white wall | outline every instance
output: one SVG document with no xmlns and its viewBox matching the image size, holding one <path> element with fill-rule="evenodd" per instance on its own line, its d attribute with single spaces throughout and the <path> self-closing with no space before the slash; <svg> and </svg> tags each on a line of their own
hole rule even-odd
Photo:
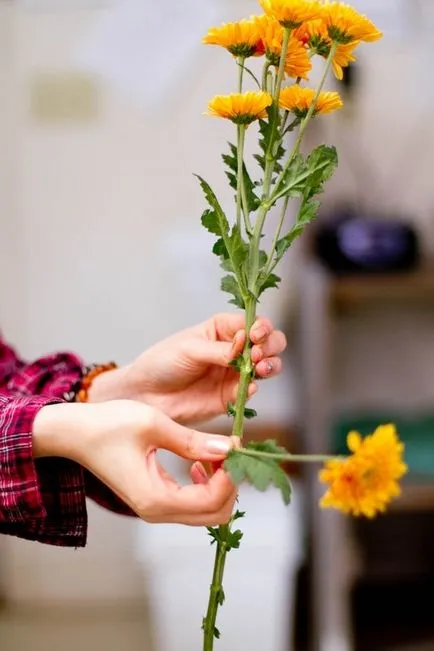
<svg viewBox="0 0 434 651">
<path fill-rule="evenodd" d="M 229 89 L 227 72 L 232 64 L 222 51 L 198 47 L 198 56 L 181 87 L 175 88 L 161 111 L 156 108 L 151 117 L 130 97 L 122 96 L 101 82 L 101 117 L 95 125 L 40 126 L 29 113 L 29 85 L 35 73 L 70 69 L 74 50 L 103 11 L 80 11 L 30 13 L 2 5 L 0 16 L 0 81 L 5 81 L 2 103 L 0 173 L 0 272 L 11 281 L 0 285 L 1 322 L 8 336 L 29 357 L 62 347 L 79 351 L 87 360 L 126 359 L 165 335 L 227 307 L 218 287 L 220 271 L 209 251 L 211 240 L 202 231 L 198 220 L 205 205 L 191 172 L 199 172 L 217 187 L 227 204 L 230 195 L 222 193 L 223 177 L 219 158 L 223 142 L 232 134 L 229 126 L 201 115 L 210 96 Z M 416 106 L 420 116 L 431 110 L 433 92 L 421 61 L 422 45 L 393 43 L 368 47 L 365 83 L 357 124 L 352 131 L 355 157 L 359 140 L 385 173 L 396 159 L 402 161 L 395 177 L 384 175 L 384 185 L 375 199 L 375 206 L 396 205 L 421 224 L 428 248 L 433 244 L 431 172 L 433 165 L 432 128 L 422 129 L 424 159 L 409 185 L 406 180 L 418 148 L 412 135 Z M 92 508 L 91 513 L 91 544 L 87 552 L 65 552 L 9 541 L 9 585 L 11 596 L 40 598 L 130 596 L 139 594 L 133 555 L 134 525 Z M 378 396 L 387 384 L 390 395 L 402 386 L 374 373 L 345 335 L 337 370 L 345 363 L 347 371 L 339 375 L 336 387 L 347 405 L 360 390 Z M 262 386 L 257 405 L 262 417 L 283 420 L 295 410 L 289 376 Z M 294 268 L 289 265 L 283 292 L 271 293 L 262 311 L 283 323 L 290 300 Z M 328 195 L 330 205 L 343 188 L 353 187 L 344 155 L 341 170 Z M 236 5 L 236 12 L 254 11 L 255 4 L 247 0 Z M 424 386 L 433 386 L 430 362 L 424 369 Z M 376 334 L 372 324 L 359 334 L 365 340 Z M 331 120 L 328 140 L 337 135 Z M 425 319 L 425 331 L 428 343 L 430 327 Z"/>
<path fill-rule="evenodd" d="M 225 203 L 232 200 L 226 189 L 220 162 L 221 147 L 234 131 L 224 123 L 201 116 L 211 95 L 231 89 L 226 75 L 237 71 L 225 53 L 198 45 L 198 56 L 183 83 L 169 97 L 165 106 L 149 115 L 130 97 L 122 96 L 98 80 L 102 111 L 96 124 L 40 125 L 29 111 L 29 88 L 35 74 L 70 70 L 75 50 L 104 11 L 29 12 L 11 8 L 9 83 L 16 86 L 10 96 L 14 130 L 2 121 L 16 167 L 9 171 L 7 156 L 0 156 L 7 191 L 1 197 L 2 248 L 2 262 L 11 278 L 19 271 L 18 278 L 1 297 L 2 323 L 8 337 L 28 358 L 65 347 L 81 353 L 88 360 L 128 360 L 159 338 L 229 307 L 219 289 L 220 269 L 210 250 L 212 239 L 200 227 L 200 216 L 205 206 L 193 172 L 201 173 L 220 190 Z M 84 552 L 72 553 L 9 540 L 9 594 L 14 599 L 135 596 L 140 591 L 133 552 L 135 524 L 92 508 L 90 512 L 90 547 Z M 287 378 L 263 388 L 258 404 L 263 417 L 281 420 L 289 415 Z M 273 294 L 263 310 L 277 321 L 284 320 L 286 296 Z"/>
</svg>

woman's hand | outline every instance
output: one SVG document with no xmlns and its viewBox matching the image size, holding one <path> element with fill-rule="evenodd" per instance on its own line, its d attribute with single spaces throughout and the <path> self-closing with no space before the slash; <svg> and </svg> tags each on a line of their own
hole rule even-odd
<svg viewBox="0 0 434 651">
<path fill-rule="evenodd" d="M 41 409 L 34 422 L 33 437 L 33 451 L 35 457 L 58 456 L 72 459 L 93 473 L 129 506 L 139 517 L 148 522 L 180 523 L 189 525 L 212 526 L 227 523 L 231 516 L 237 491 L 226 472 L 220 468 L 210 479 L 200 461 L 216 462 L 224 459 L 233 445 L 232 440 L 226 437 L 207 434 L 183 427 L 152 407 L 128 400 L 120 400 L 98 404 L 62 404 L 50 405 Z M 168 450 L 184 458 L 195 461 L 191 469 L 192 484 L 182 487 L 166 472 L 157 459 L 157 449 Z"/>
<path fill-rule="evenodd" d="M 244 317 L 242 313 L 224 313 L 215 316 L 209 320 L 170 337 L 146 351 L 128 367 L 100 375 L 95 381 L 89 395 L 91 401 L 105 400 L 107 396 L 134 399 L 156 407 L 178 422 L 192 424 L 208 420 L 226 412 L 228 402 L 235 402 L 239 375 L 229 363 L 241 353 L 245 342 Z M 268 319 L 258 317 L 249 334 L 253 345 L 251 354 L 257 378 L 269 378 L 281 373 L 282 363 L 279 356 L 287 346 L 284 333 L 276 330 Z M 250 397 L 257 391 L 257 384 L 253 381 L 249 389 Z"/>
</svg>

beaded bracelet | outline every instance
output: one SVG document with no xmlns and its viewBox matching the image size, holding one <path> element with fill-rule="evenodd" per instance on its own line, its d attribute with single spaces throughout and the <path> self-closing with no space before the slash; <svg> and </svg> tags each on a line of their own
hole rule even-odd
<svg viewBox="0 0 434 651">
<path fill-rule="evenodd" d="M 75 382 L 70 391 L 65 393 L 63 399 L 69 402 L 77 402 L 84 403 L 88 402 L 88 392 L 93 382 L 97 376 L 105 372 L 118 368 L 117 364 L 111 362 L 106 364 L 96 364 L 85 367 L 83 369 L 81 378 Z"/>
</svg>

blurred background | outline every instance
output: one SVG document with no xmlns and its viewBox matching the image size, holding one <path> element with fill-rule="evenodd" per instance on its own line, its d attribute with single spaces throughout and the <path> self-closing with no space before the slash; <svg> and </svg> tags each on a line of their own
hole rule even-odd
<svg viewBox="0 0 434 651">
<path fill-rule="evenodd" d="M 310 148 L 320 141 L 337 145 L 341 166 L 324 194 L 320 220 L 295 247 L 281 270 L 282 289 L 268 292 L 260 310 L 286 331 L 290 343 L 283 376 L 263 385 L 253 404 L 260 414 L 247 433 L 252 438 L 278 438 L 293 451 L 339 452 L 349 427 L 366 432 L 378 423 L 394 420 L 406 442 L 410 476 L 402 497 L 389 514 L 374 522 L 349 522 L 335 513 L 320 513 L 316 505 L 321 491 L 315 478 L 291 466 L 295 501 L 285 510 L 276 495 L 241 491 L 240 506 L 249 510 L 242 549 L 229 559 L 226 606 L 222 611 L 220 651 L 345 651 L 434 651 L 434 518 L 434 228 L 434 129 L 431 118 L 434 105 L 434 80 L 428 68 L 433 56 L 434 9 L 432 0 L 361 0 L 351 3 L 364 12 L 386 33 L 382 42 L 360 48 L 358 63 L 347 71 L 341 91 L 347 104 L 343 112 L 314 122 L 305 145 Z M 219 287 L 220 269 L 210 252 L 211 240 L 199 225 L 204 203 L 192 173 L 198 172 L 214 185 L 225 206 L 232 205 L 219 158 L 226 140 L 233 137 L 231 126 L 201 116 L 211 95 L 233 91 L 234 65 L 224 52 L 201 46 L 200 39 L 209 26 L 258 12 L 254 0 L 169 0 L 159 4 L 138 0 L 0 0 L 0 275 L 1 331 L 28 359 L 59 349 L 73 350 L 89 361 L 115 359 L 122 364 L 159 339 L 228 307 Z M 117 517 L 89 503 L 89 545 L 84 551 L 65 551 L 5 538 L 0 540 L 0 651 L 113 651 L 121 646 L 129 651 L 197 650 L 213 555 L 203 531 L 147 525 Z M 167 458 L 171 470 L 182 475 L 186 470 Z M 214 423 L 216 431 L 229 429 L 227 419 Z"/>
</svg>

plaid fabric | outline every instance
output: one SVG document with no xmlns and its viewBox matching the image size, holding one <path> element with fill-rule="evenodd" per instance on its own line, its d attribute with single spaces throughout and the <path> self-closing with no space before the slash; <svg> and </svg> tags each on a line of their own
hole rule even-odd
<svg viewBox="0 0 434 651">
<path fill-rule="evenodd" d="M 86 544 L 87 527 L 86 494 L 103 506 L 119 513 L 132 515 L 131 511 L 107 488 L 88 472 L 72 461 L 56 458 L 32 459 L 32 434 L 33 422 L 39 410 L 46 405 L 62 402 L 62 397 L 82 375 L 82 362 L 74 355 L 61 353 L 42 358 L 30 364 L 25 364 L 0 338 L 0 533 L 12 535 L 53 545 L 80 547 Z"/>
</svg>

